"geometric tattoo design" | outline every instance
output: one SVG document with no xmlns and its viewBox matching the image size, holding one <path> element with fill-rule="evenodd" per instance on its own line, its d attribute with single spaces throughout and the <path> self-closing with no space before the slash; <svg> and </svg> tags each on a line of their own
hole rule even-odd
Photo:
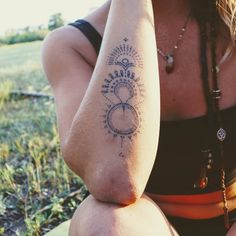
<svg viewBox="0 0 236 236">
<path fill-rule="evenodd" d="M 111 54 L 108 59 L 108 65 L 118 65 L 122 67 L 125 71 L 133 67 L 137 67 L 141 68 L 143 67 L 143 63 L 137 51 L 131 46 L 125 43 L 124 43 L 114 48 Z M 124 39 L 125 42 L 129 41 L 127 40 L 129 39 Z"/>
<path fill-rule="evenodd" d="M 141 112 L 138 106 L 143 102 L 144 96 L 144 86 L 141 82 L 139 77 L 133 72 L 133 68 L 138 68 L 142 69 L 143 65 L 142 61 L 140 57 L 134 48 L 126 43 L 129 39 L 124 39 L 124 43 L 114 49 L 108 59 L 108 65 L 113 65 L 114 72 L 109 74 L 104 80 L 102 87 L 101 93 L 107 99 L 106 108 L 104 109 L 103 120 L 104 128 L 106 129 L 108 134 L 113 136 L 113 138 L 119 138 L 121 141 L 121 147 L 123 147 L 123 144 L 126 139 L 130 141 L 139 133 L 142 125 Z"/>
</svg>

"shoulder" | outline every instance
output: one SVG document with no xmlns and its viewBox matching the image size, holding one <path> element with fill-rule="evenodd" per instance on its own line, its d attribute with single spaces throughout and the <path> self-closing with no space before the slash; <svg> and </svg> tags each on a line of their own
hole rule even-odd
<svg viewBox="0 0 236 236">
<path fill-rule="evenodd" d="M 96 53 L 91 44 L 81 31 L 70 25 L 67 25 L 50 32 L 47 36 L 44 41 L 43 46 L 43 54 L 48 54 L 55 58 L 55 53 L 59 51 L 60 52 L 67 49 L 69 50 L 73 50 L 81 55 L 91 66 L 95 65 L 97 57 Z M 110 6 L 110 0 L 99 7 L 83 19 L 89 22 L 98 32 L 102 37 L 103 35 L 109 10 Z"/>
</svg>

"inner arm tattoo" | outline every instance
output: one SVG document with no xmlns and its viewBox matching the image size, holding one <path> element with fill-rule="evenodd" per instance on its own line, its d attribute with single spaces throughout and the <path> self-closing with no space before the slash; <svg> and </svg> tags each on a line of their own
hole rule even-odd
<svg viewBox="0 0 236 236">
<path fill-rule="evenodd" d="M 107 65 L 112 66 L 114 71 L 108 74 L 107 78 L 104 79 L 101 92 L 106 100 L 106 106 L 104 110 L 103 119 L 104 128 L 107 132 L 108 135 L 112 135 L 115 138 L 119 138 L 121 142 L 121 149 L 125 141 L 131 141 L 139 133 L 140 133 L 142 122 L 140 105 L 144 100 L 144 95 L 145 91 L 144 84 L 141 83 L 140 74 L 143 67 L 143 61 L 136 49 L 129 45 L 127 38 L 124 38 L 122 43 L 114 48 L 108 58 Z"/>
</svg>

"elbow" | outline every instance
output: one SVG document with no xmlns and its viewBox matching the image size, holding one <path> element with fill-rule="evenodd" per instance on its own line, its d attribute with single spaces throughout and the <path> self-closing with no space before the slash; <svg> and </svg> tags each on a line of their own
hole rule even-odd
<svg viewBox="0 0 236 236">
<path fill-rule="evenodd" d="M 81 158 L 76 155 L 75 154 L 74 149 L 69 147 L 69 145 L 65 143 L 63 145 L 61 142 L 61 153 L 64 161 L 69 168 L 77 175 L 81 177 L 82 177 L 83 173 L 82 175 L 81 170 L 84 169 L 79 167 L 82 166 L 82 163 L 80 163 Z"/>
<path fill-rule="evenodd" d="M 145 186 L 142 176 L 137 174 L 128 168 L 123 166 L 119 168 L 117 164 L 110 164 L 102 162 L 97 162 L 98 157 L 91 156 L 91 153 L 87 152 L 82 148 L 80 150 L 79 155 L 75 153 L 74 149 L 69 147 L 76 147 L 72 144 L 68 146 L 68 143 L 61 147 L 63 157 L 65 162 L 71 170 L 81 177 L 86 185 L 91 195 L 96 199 L 100 201 L 122 205 L 129 205 L 135 202 L 140 199 L 143 194 Z"/>
<path fill-rule="evenodd" d="M 118 192 L 116 194 L 112 194 L 111 197 L 112 202 L 117 204 L 122 205 L 124 206 L 129 205 L 134 203 L 141 198 L 142 194 L 140 191 L 138 191 L 132 187 L 131 188 L 119 189 L 118 188 Z"/>
<path fill-rule="evenodd" d="M 131 181 L 126 180 L 122 181 L 121 179 L 122 177 L 119 179 L 114 180 L 113 176 L 106 180 L 106 184 L 105 181 L 103 181 L 91 184 L 87 184 L 87 186 L 90 192 L 96 199 L 104 202 L 108 202 L 118 204 L 123 206 L 132 204 L 142 197 L 144 188 L 140 188 L 138 185 Z"/>
<path fill-rule="evenodd" d="M 129 205 L 135 202 L 140 199 L 144 191 L 144 187 L 142 188 L 133 182 L 128 180 L 128 177 L 125 181 L 123 177 L 114 178 L 114 176 L 104 176 L 102 179 L 91 173 L 96 171 L 92 170 L 88 170 L 87 165 L 82 165 L 82 163 L 78 164 L 79 160 L 72 157 L 68 154 L 64 154 L 64 160 L 68 167 L 76 174 L 82 178 L 91 195 L 96 199 L 100 201 L 105 202 L 112 203 L 120 205 Z"/>
</svg>

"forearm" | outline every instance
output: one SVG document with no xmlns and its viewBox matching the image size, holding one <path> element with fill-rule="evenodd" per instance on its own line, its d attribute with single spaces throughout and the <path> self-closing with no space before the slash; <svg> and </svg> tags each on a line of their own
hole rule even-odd
<svg viewBox="0 0 236 236">
<path fill-rule="evenodd" d="M 67 159 L 71 166 L 85 181 L 89 188 L 93 192 L 92 182 L 98 182 L 101 190 L 111 196 L 116 193 L 116 187 L 122 188 L 139 193 L 143 191 L 154 161 L 157 147 L 159 128 L 159 119 L 160 107 L 158 70 L 155 35 L 152 6 L 151 0 L 113 0 L 109 14 L 100 53 L 88 88 L 84 98 L 74 118 L 65 147 Z M 110 194 L 105 187 L 111 184 Z"/>
</svg>

